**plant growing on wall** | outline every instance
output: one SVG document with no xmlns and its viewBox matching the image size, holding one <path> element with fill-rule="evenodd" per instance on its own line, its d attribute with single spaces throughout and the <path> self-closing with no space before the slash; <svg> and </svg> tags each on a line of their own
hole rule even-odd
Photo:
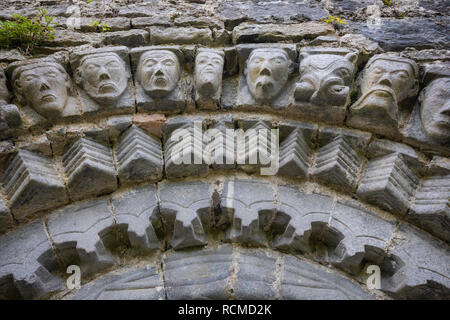
<svg viewBox="0 0 450 320">
<path fill-rule="evenodd" d="M 0 21 L 0 48 L 17 48 L 27 55 L 31 53 L 35 47 L 41 44 L 46 40 L 54 40 L 54 28 L 53 17 L 48 16 L 48 12 L 43 9 L 38 9 L 35 16 L 31 18 L 26 17 L 16 14 L 12 15 L 12 21 Z"/>
</svg>

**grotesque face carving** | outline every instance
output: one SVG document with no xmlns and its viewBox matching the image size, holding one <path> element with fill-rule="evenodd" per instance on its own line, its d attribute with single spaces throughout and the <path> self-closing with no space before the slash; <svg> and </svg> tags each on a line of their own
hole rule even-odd
<svg viewBox="0 0 450 320">
<path fill-rule="evenodd" d="M 6 78 L 5 74 L 3 70 L 4 69 L 0 69 L 0 105 L 2 105 L 8 103 L 10 95 L 8 89 L 7 90 Z"/>
<path fill-rule="evenodd" d="M 94 100 L 101 104 L 111 103 L 117 101 L 124 92 L 128 84 L 128 80 L 130 75 L 123 60 L 115 53 L 101 53 L 97 54 L 87 55 L 81 58 L 80 65 L 77 69 L 76 74 L 76 81 L 86 92 Z"/>
<path fill-rule="evenodd" d="M 435 80 L 428 85 L 423 91 L 420 98 L 421 104 L 421 113 L 420 111 L 423 129 L 427 135 L 436 140 L 442 142 L 450 140 L 450 78 L 441 78 Z"/>
<path fill-rule="evenodd" d="M 222 76 L 224 61 L 224 57 L 223 53 L 216 52 L 211 50 L 202 50 L 196 55 L 195 70 L 195 80 L 197 92 L 201 97 L 206 98 L 210 98 L 215 96 L 219 90 L 221 86 L 222 80 Z"/>
<path fill-rule="evenodd" d="M 372 106 L 387 109 L 392 118 L 397 118 L 397 110 L 398 104 L 407 98 L 415 96 L 418 90 L 417 71 L 417 67 L 414 62 L 406 59 L 387 57 L 383 56 L 379 57 L 375 56 L 368 63 L 364 72 L 361 83 L 361 91 L 362 95 L 356 104 L 361 106 Z"/>
<path fill-rule="evenodd" d="M 138 78 L 143 88 L 148 95 L 155 97 L 161 97 L 167 95 L 174 90 L 179 80 L 181 73 L 180 65 L 177 57 L 173 52 L 166 50 L 151 50 L 146 52 L 141 56 L 138 67 Z"/>
<path fill-rule="evenodd" d="M 12 77 L 15 91 L 19 101 L 22 105 L 31 107 L 39 114 L 47 118 L 53 118 L 59 116 L 65 108 L 68 98 L 68 91 L 70 87 L 70 81 L 68 76 L 64 69 L 56 63 L 34 63 L 30 65 L 19 67 L 18 70 L 15 70 Z"/>
<path fill-rule="evenodd" d="M 291 72 L 291 63 L 286 52 L 284 50 L 276 48 L 269 48 L 265 49 L 254 49 L 249 56 L 245 70 L 246 78 L 249 90 L 253 96 L 258 101 L 270 101 L 277 97 L 286 83 Z"/>
<path fill-rule="evenodd" d="M 335 54 L 313 54 L 303 53 L 301 57 L 300 70 L 301 77 L 296 86 L 295 93 L 295 97 L 297 101 L 308 102 L 316 105 L 333 106 L 338 106 L 345 105 L 349 96 L 349 91 L 353 78 L 355 64 L 357 57 L 356 53 L 352 52 L 342 56 Z"/>
</svg>

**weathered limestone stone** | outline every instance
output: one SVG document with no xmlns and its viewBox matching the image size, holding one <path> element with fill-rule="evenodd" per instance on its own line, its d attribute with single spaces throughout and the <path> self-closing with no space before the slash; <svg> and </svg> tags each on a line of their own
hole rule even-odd
<svg viewBox="0 0 450 320">
<path fill-rule="evenodd" d="M 54 208 L 67 203 L 68 199 L 63 183 L 55 168 L 53 161 L 41 155 L 24 150 L 19 150 L 11 162 L 3 175 L 2 180 L 4 191 L 8 199 L 12 213 L 16 219 L 21 220 L 38 211 Z"/>
<path fill-rule="evenodd" d="M 104 33 L 102 36 L 104 45 L 120 45 L 125 46 L 131 48 L 139 47 L 144 45 L 148 45 L 150 42 L 150 36 L 149 32 L 144 30 L 138 29 L 133 29 L 133 30 L 110 32 Z"/>
<path fill-rule="evenodd" d="M 384 282 L 382 278 L 381 289 L 384 291 L 393 292 L 400 297 L 410 299 L 449 299 L 450 295 L 450 254 L 448 245 L 434 239 L 414 228 L 402 223 L 399 227 L 399 231 L 394 240 L 393 246 L 390 248 L 390 252 L 400 258 L 402 262 L 402 268 L 391 277 Z"/>
<path fill-rule="evenodd" d="M 59 117 L 66 117 L 80 114 L 80 110 L 75 96 L 70 78 L 63 66 L 52 58 L 41 58 L 15 62 L 9 65 L 7 71 L 9 75 L 14 92 L 23 112 L 30 122 L 35 123 L 44 119 L 56 119 Z"/>
<path fill-rule="evenodd" d="M 353 87 L 353 78 L 356 71 L 356 64 L 358 57 L 358 53 L 347 49 L 333 48 L 301 48 L 299 65 L 300 77 L 294 92 L 296 112 L 308 118 L 317 120 L 328 121 L 335 123 L 342 123 L 345 117 L 347 104 L 350 102 L 350 92 Z"/>
<path fill-rule="evenodd" d="M 167 125 L 164 129 L 165 141 L 164 145 L 165 163 L 165 172 L 168 179 L 173 178 L 189 176 L 198 176 L 205 175 L 208 171 L 208 166 L 203 159 L 204 142 L 201 133 L 196 135 L 195 121 L 182 121 L 173 125 Z"/>
<path fill-rule="evenodd" d="M 251 106 L 260 104 L 269 105 L 275 108 L 282 108 L 288 105 L 293 84 L 292 76 L 294 69 L 294 62 L 296 59 L 296 51 L 293 45 L 281 45 L 273 46 L 242 45 L 237 48 L 242 72 L 240 77 L 239 92 L 237 99 L 238 106 Z"/>
<path fill-rule="evenodd" d="M 236 156 L 235 152 L 236 148 L 236 138 L 232 121 L 226 120 L 218 120 L 208 131 L 210 134 L 210 141 L 206 141 L 205 151 L 207 151 L 209 160 L 213 169 L 226 170 L 236 168 Z"/>
<path fill-rule="evenodd" d="M 0 106 L 7 104 L 8 104 L 10 97 L 11 96 L 7 87 L 7 81 L 3 68 L 0 68 Z"/>
<path fill-rule="evenodd" d="M 9 138 L 18 134 L 23 127 L 22 124 L 22 120 L 17 106 L 12 104 L 6 104 L 2 105 L 0 104 L 0 138 L 2 139 Z"/>
<path fill-rule="evenodd" d="M 153 137 L 148 135 L 142 130 L 133 125 L 128 130 L 123 133 L 117 146 L 115 149 L 116 157 L 118 164 L 118 173 L 121 183 L 128 183 L 147 180 L 155 181 L 161 179 L 163 168 L 163 162 L 161 142 Z"/>
<path fill-rule="evenodd" d="M 140 188 L 137 188 L 124 194 L 115 195 L 112 201 L 116 222 L 119 227 L 126 226 L 126 230 L 129 242 L 133 248 L 150 249 L 160 249 L 161 245 L 158 240 L 155 230 L 151 222 L 159 228 L 157 215 L 158 203 L 156 193 L 156 189 L 153 185 Z"/>
<path fill-rule="evenodd" d="M 415 194 L 413 206 L 408 213 L 408 219 L 417 225 L 450 243 L 450 220 L 450 169 L 447 164 L 436 156 L 431 163 L 431 174 L 422 179 Z"/>
<path fill-rule="evenodd" d="M 47 225 L 50 236 L 58 252 L 58 256 L 63 262 L 65 266 L 75 264 L 80 266 L 83 278 L 103 270 L 111 266 L 116 263 L 114 258 L 109 254 L 106 248 L 110 246 L 109 242 L 113 242 L 115 237 L 111 229 L 114 223 L 107 200 L 93 200 L 73 205 L 57 211 L 48 217 Z"/>
<path fill-rule="evenodd" d="M 321 22 L 304 22 L 306 23 L 294 24 L 253 24 L 243 23 L 233 29 L 233 44 L 246 43 L 275 42 L 299 42 L 304 39 L 313 39 L 319 36 L 333 34 L 334 30 L 331 25 Z"/>
<path fill-rule="evenodd" d="M 271 216 L 275 207 L 274 200 L 274 191 L 271 185 L 255 181 L 237 180 L 225 180 L 220 199 L 220 214 L 224 224 L 230 225 L 225 237 L 227 241 L 255 245 L 266 245 L 266 238 L 263 231 L 264 223 L 263 217 Z"/>
<path fill-rule="evenodd" d="M 137 269 L 133 269 L 123 274 L 117 275 L 109 275 L 94 283 L 83 286 L 70 300 L 163 300 L 165 297 L 165 292 L 164 285 L 160 276 L 155 267 L 146 267 L 148 268 Z"/>
<path fill-rule="evenodd" d="M 417 187 L 419 180 L 414 170 L 410 169 L 402 154 L 398 153 L 395 153 L 379 157 L 372 160 L 366 165 L 361 182 L 357 190 L 357 195 L 361 198 L 382 208 L 397 214 L 404 214 L 410 206 L 410 201 Z"/>
<path fill-rule="evenodd" d="M 144 47 L 131 50 L 132 64 L 137 66 L 136 73 L 136 100 L 139 111 L 159 111 L 178 112 L 183 111 L 186 106 L 187 96 L 186 92 L 187 86 L 185 77 L 182 73 L 182 65 L 179 63 L 184 61 L 183 54 L 178 47 Z"/>
<path fill-rule="evenodd" d="M 283 175 L 295 177 L 303 177 L 307 176 L 311 159 L 312 151 L 306 140 L 302 129 L 297 126 L 280 145 L 280 155 L 278 175 Z"/>
<path fill-rule="evenodd" d="M 114 47 L 112 48 L 89 49 L 76 52 L 71 56 L 71 66 L 74 71 L 76 83 L 81 88 L 80 92 L 82 103 L 83 113 L 99 111 L 106 108 L 127 108 L 129 109 L 134 108 L 134 98 L 131 93 L 131 75 L 128 56 L 128 49 L 125 47 Z"/>
<path fill-rule="evenodd" d="M 430 82 L 422 91 L 419 96 L 418 101 L 413 111 L 406 130 L 406 135 L 411 139 L 418 142 L 420 145 L 424 145 L 428 148 L 435 146 L 443 147 L 443 152 L 447 154 L 450 146 L 450 88 L 450 77 L 441 77 Z"/>
<path fill-rule="evenodd" d="M 319 236 L 325 237 L 325 242 L 336 244 L 336 239 L 339 239 L 333 230 L 326 230 L 330 218 L 333 202 L 331 197 L 315 194 L 307 194 L 300 192 L 297 188 L 282 185 L 278 187 L 276 206 L 276 215 L 271 225 L 274 235 L 272 246 L 283 251 L 300 252 L 312 252 L 314 247 L 314 243 Z"/>
<path fill-rule="evenodd" d="M 379 134 L 395 136 L 397 134 L 402 114 L 401 106 L 408 101 L 409 98 L 414 98 L 418 92 L 418 67 L 416 63 L 409 59 L 383 54 L 372 56 L 368 62 L 362 74 L 360 82 L 360 88 L 361 94 L 358 100 L 349 108 L 349 114 L 346 124 L 353 127 L 372 131 Z"/>
<path fill-rule="evenodd" d="M 195 64 L 194 78 L 196 91 L 195 92 L 195 100 L 199 109 L 217 109 L 220 100 L 222 88 L 222 78 L 224 62 L 224 54 L 223 50 L 205 49 L 200 48 L 197 52 Z"/>
<path fill-rule="evenodd" d="M 165 232 L 171 247 L 177 250 L 189 247 L 202 246 L 206 244 L 206 231 L 204 225 L 208 223 L 211 207 L 210 185 L 206 183 L 194 182 L 188 183 L 168 183 L 159 187 L 159 213 L 164 225 Z"/>
<path fill-rule="evenodd" d="M 62 289 L 62 280 L 50 273 L 56 267 L 57 263 L 53 253 L 45 231 L 43 221 L 39 219 L 25 226 L 2 237 L 0 251 L 0 298 L 7 299 L 29 299 L 38 298 L 48 294 L 54 291 Z"/>
<path fill-rule="evenodd" d="M 11 214 L 9 210 L 5 205 L 1 199 L 0 200 L 0 233 L 4 233 L 6 231 L 12 226 L 13 222 Z"/>
<path fill-rule="evenodd" d="M 63 154 L 63 164 L 68 181 L 67 185 L 71 199 L 80 199 L 87 196 L 97 195 L 112 192 L 117 186 L 116 172 L 113 161 L 111 149 L 97 142 L 87 138 L 80 138 Z"/>
<path fill-rule="evenodd" d="M 212 33 L 211 29 L 207 28 L 179 27 L 162 27 L 154 26 L 150 28 L 150 35 L 151 43 L 155 45 L 162 44 L 195 44 L 210 45 L 213 40 Z"/>
<path fill-rule="evenodd" d="M 224 300 L 230 298 L 230 294 L 227 290 L 227 286 L 228 280 L 231 276 L 232 254 L 232 245 L 220 245 L 216 250 L 207 250 L 183 252 L 177 252 L 171 255 L 167 255 L 163 260 L 164 266 L 164 275 L 167 297 L 169 300 L 176 299 L 220 299 Z"/>
<path fill-rule="evenodd" d="M 337 136 L 334 140 L 319 149 L 315 157 L 315 161 L 312 176 L 329 184 L 349 190 L 354 190 L 358 181 L 359 175 L 363 161 L 361 157 L 357 154 L 344 136 Z"/>
<path fill-rule="evenodd" d="M 306 262 L 290 256 L 286 256 L 284 262 L 283 268 L 281 272 L 281 285 L 280 298 L 287 300 L 361 300 L 374 299 L 374 297 L 364 291 L 357 285 L 342 276 L 327 270 L 322 270 L 322 267 Z"/>
</svg>

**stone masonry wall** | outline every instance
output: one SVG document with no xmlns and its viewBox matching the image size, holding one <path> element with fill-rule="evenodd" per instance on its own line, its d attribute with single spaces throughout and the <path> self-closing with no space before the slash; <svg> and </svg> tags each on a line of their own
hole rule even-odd
<svg viewBox="0 0 450 320">
<path fill-rule="evenodd" d="M 377 0 L 269 1 L 194 0 L 190 1 L 111 0 L 5 0 L 0 3 L 0 20 L 10 19 L 13 13 L 30 16 L 43 7 L 56 19 L 55 39 L 42 44 L 27 57 L 18 49 L 0 50 L 0 299 L 442 299 L 450 299 L 450 41 L 450 1 L 395 0 L 389 5 Z M 258 145 L 251 131 L 278 129 L 278 144 Z M 67 289 L 67 266 L 81 266 L 82 282 L 80 290 Z M 381 288 L 367 287 L 368 269 L 375 264 L 381 271 Z M 263 174 L 273 156 L 262 156 L 266 150 L 277 153 L 279 168 L 272 174 Z M 183 150 L 189 159 L 202 159 L 208 149 L 210 160 L 180 164 L 176 150 Z M 218 134 L 225 139 L 212 139 L 197 134 L 197 129 Z M 238 130 L 244 134 L 230 145 L 225 138 Z M 247 148 L 241 154 L 236 146 L 240 138 L 247 139 Z M 109 25 L 110 31 L 101 32 L 93 23 Z M 332 16 L 344 20 L 326 22 Z"/>
</svg>

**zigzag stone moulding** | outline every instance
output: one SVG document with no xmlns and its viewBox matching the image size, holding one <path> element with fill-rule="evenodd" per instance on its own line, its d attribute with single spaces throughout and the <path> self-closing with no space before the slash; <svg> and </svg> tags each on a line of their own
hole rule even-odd
<svg viewBox="0 0 450 320">
<path fill-rule="evenodd" d="M 450 299 L 450 159 L 450 54 L 446 30 L 447 8 L 438 1 L 416 1 L 405 8 L 400 0 L 384 7 L 349 1 L 206 1 L 79 1 L 69 8 L 59 1 L 2 1 L 0 12 L 5 21 L 14 13 L 32 18 L 37 8 L 45 8 L 54 19 L 54 39 L 47 39 L 27 53 L 13 47 L 0 50 L 0 299 L 423 299 Z M 66 284 L 70 264 L 82 267 L 81 289 L 69 289 Z M 371 289 L 368 281 L 374 266 L 380 269 L 381 289 Z M 72 28 L 71 9 L 80 8 L 80 28 Z M 324 19 L 337 15 L 347 23 L 327 23 Z M 407 10 L 405 18 L 396 19 Z"/>
</svg>

